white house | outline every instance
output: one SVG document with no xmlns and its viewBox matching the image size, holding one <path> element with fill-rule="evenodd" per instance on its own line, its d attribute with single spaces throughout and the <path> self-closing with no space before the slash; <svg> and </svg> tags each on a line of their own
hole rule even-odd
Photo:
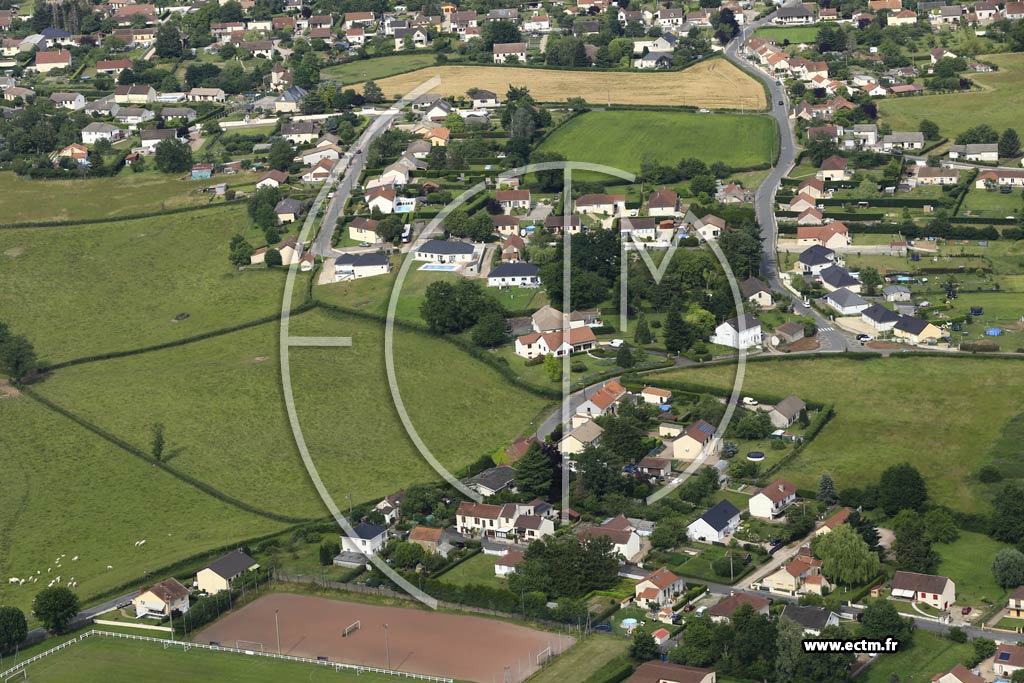
<svg viewBox="0 0 1024 683">
<path fill-rule="evenodd" d="M 414 260 L 421 261 L 426 261 L 445 264 L 453 264 L 468 263 L 475 260 L 475 249 L 473 244 L 455 240 L 442 240 L 430 239 L 417 247 L 414 256 Z"/>
<path fill-rule="evenodd" d="M 763 519 L 773 519 L 779 516 L 791 505 L 796 501 L 796 486 L 783 479 L 778 479 L 767 486 L 749 499 L 748 504 L 751 516 Z"/>
<path fill-rule="evenodd" d="M 871 326 L 876 330 L 882 332 L 892 330 L 901 317 L 898 314 L 878 304 L 873 304 L 861 312 L 861 317 L 862 321 Z"/>
<path fill-rule="evenodd" d="M 160 617 L 167 616 L 176 611 L 183 614 L 189 610 L 189 590 L 174 578 L 169 578 L 147 589 L 143 590 L 132 601 L 137 617 Z"/>
<path fill-rule="evenodd" d="M 710 342 L 738 349 L 759 346 L 762 342 L 762 331 L 760 321 L 752 315 L 744 314 L 742 321 L 744 329 L 740 331 L 740 318 L 734 318 L 726 321 L 717 326 L 710 339 Z"/>
<path fill-rule="evenodd" d="M 844 287 L 836 289 L 830 292 L 824 297 L 827 304 L 841 315 L 857 315 L 868 308 L 872 304 L 856 293 Z"/>
<path fill-rule="evenodd" d="M 626 195 L 587 194 L 578 198 L 575 203 L 576 210 L 582 213 L 588 213 L 610 215 L 625 211 Z"/>
<path fill-rule="evenodd" d="M 526 59 L 526 43 L 520 42 L 516 43 L 497 43 L 493 45 L 493 62 L 496 64 L 503 64 L 512 61 L 516 61 L 519 63 L 525 63 Z"/>
<path fill-rule="evenodd" d="M 685 589 L 685 581 L 666 568 L 662 567 L 657 569 L 649 574 L 637 583 L 634 588 L 634 597 L 637 604 L 652 610 L 672 605 Z"/>
<path fill-rule="evenodd" d="M 529 359 L 541 356 L 552 355 L 559 357 L 569 354 L 590 350 L 598 344 L 592 328 L 585 327 L 571 328 L 564 335 L 562 331 L 556 331 L 541 333 L 535 332 L 517 337 L 515 344 L 515 353 L 521 357 Z"/>
<path fill-rule="evenodd" d="M 347 533 L 341 535 L 342 551 L 359 553 L 366 555 L 379 552 L 384 546 L 387 539 L 387 529 L 377 525 L 365 522 L 361 522 L 352 528 L 352 536 Z"/>
<path fill-rule="evenodd" d="M 921 602 L 943 611 L 947 610 L 956 602 L 955 583 L 945 576 L 931 575 L 911 572 L 897 571 L 892 580 L 892 597 L 903 598 Z"/>
<path fill-rule="evenodd" d="M 246 572 L 259 568 L 259 564 L 240 549 L 231 552 L 223 556 L 199 570 L 196 576 L 196 585 L 199 590 L 211 595 L 229 589 L 232 581 Z"/>
<path fill-rule="evenodd" d="M 803 629 L 804 635 L 814 637 L 819 636 L 822 630 L 830 626 L 839 626 L 839 616 L 826 608 L 814 606 L 803 606 L 790 604 L 785 606 L 781 615 L 799 624 Z"/>
<path fill-rule="evenodd" d="M 81 135 L 83 144 L 91 145 L 101 140 L 107 140 L 111 142 L 119 140 L 123 135 L 122 130 L 116 126 L 103 122 L 93 122 L 82 128 Z"/>
<path fill-rule="evenodd" d="M 539 267 L 535 265 L 523 262 L 511 262 L 500 264 L 491 270 L 488 276 L 487 286 L 504 288 L 515 287 L 525 287 L 532 288 L 540 286 Z"/>
<path fill-rule="evenodd" d="M 741 513 L 729 500 L 722 500 L 694 521 L 687 526 L 687 536 L 691 541 L 720 542 L 734 532 L 740 523 Z"/>
<path fill-rule="evenodd" d="M 387 256 L 381 254 L 364 253 L 360 254 L 344 254 L 335 258 L 335 281 L 338 282 L 386 274 L 390 271 L 390 261 Z"/>
</svg>

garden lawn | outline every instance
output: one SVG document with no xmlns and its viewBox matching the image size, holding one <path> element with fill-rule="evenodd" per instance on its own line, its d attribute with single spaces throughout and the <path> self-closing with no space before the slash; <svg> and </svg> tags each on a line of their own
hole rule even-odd
<svg viewBox="0 0 1024 683">
<path fill-rule="evenodd" d="M 44 365 L 109 352 L 128 350 L 178 340 L 279 313 L 285 273 L 259 268 L 240 272 L 226 259 L 230 236 L 247 229 L 248 221 L 244 205 L 232 205 L 178 215 L 76 227 L 0 230 L 0 289 L 3 293 L 0 316 L 14 332 L 28 336 Z M 174 321 L 178 314 L 188 314 L 187 320 Z"/>
<path fill-rule="evenodd" d="M 927 118 L 938 124 L 942 136 L 953 140 L 958 134 L 975 125 L 986 123 L 999 131 L 1019 125 L 1021 110 L 1024 106 L 1024 53 L 985 55 L 978 58 L 998 64 L 1000 70 L 989 73 L 971 73 L 970 78 L 979 86 L 978 90 L 962 93 L 884 99 L 877 103 L 881 121 L 892 126 L 893 130 L 917 131 L 921 120 Z"/>
<path fill-rule="evenodd" d="M 495 562 L 497 558 L 491 555 L 487 555 L 481 552 L 441 575 L 437 579 L 446 583 L 463 586 L 474 585 L 484 585 L 499 588 L 507 588 L 506 580 L 495 575 Z"/>
<path fill-rule="evenodd" d="M 84 600 L 116 588 L 184 558 L 284 529 L 283 525 L 246 512 L 206 494 L 109 443 L 28 396 L 0 399 L 0 424 L 18 426 L 0 430 L 0 471 L 4 472 L 3 503 L 0 507 L 0 571 L 5 579 L 0 586 L 0 604 L 11 604 L 27 611 L 36 592 L 57 576 L 78 582 L 75 592 Z M 7 577 L 27 578 L 38 573 L 39 581 L 21 586 L 9 585 Z M 135 547 L 136 540 L 147 539 L 145 546 Z M 59 569 L 54 559 L 65 556 Z M 120 403 L 118 412 L 129 404 Z"/>
<path fill-rule="evenodd" d="M 244 681 L 251 683 L 278 683 L 284 681 L 334 681 L 338 683 L 394 683 L 395 676 L 374 673 L 338 672 L 330 667 L 198 649 L 183 650 L 176 646 L 165 650 L 161 644 L 117 639 L 107 636 L 93 636 L 28 666 L 28 680 L 43 683 L 73 680 L 82 683 L 135 683 L 143 672 L 159 672 L 159 679 L 201 682 Z"/>
<path fill-rule="evenodd" d="M 650 156 L 661 164 L 674 166 L 685 157 L 699 157 L 709 164 L 720 161 L 734 167 L 746 167 L 770 162 L 777 147 L 775 122 L 770 117 L 758 115 L 712 114 L 653 111 L 596 111 L 580 115 L 559 128 L 541 144 L 541 150 L 563 154 L 568 160 L 599 163 L 635 173 L 639 172 L 642 160 Z"/>
<path fill-rule="evenodd" d="M 964 201 L 961 207 L 961 215 L 969 215 L 984 218 L 1004 218 L 1008 216 L 1019 216 L 1022 209 L 1022 192 L 1018 189 L 1006 194 L 999 191 L 992 191 L 972 187 Z"/>
<path fill-rule="evenodd" d="M 606 678 L 600 674 L 606 674 L 616 669 L 619 664 L 628 661 L 627 655 L 630 641 L 622 638 L 594 634 L 583 638 L 565 653 L 554 660 L 551 664 L 528 679 L 530 683 L 564 683 L 568 681 L 604 682 Z"/>
<path fill-rule="evenodd" d="M 919 629 L 914 633 L 914 645 L 908 649 L 892 654 L 882 654 L 870 665 L 858 679 L 870 683 L 891 683 L 893 674 L 897 674 L 901 683 L 928 683 L 936 673 L 945 672 L 957 664 L 967 661 L 973 654 L 973 646 L 969 643 L 959 644 L 927 631 Z"/>
<path fill-rule="evenodd" d="M 322 79 L 336 82 L 341 85 L 347 85 L 384 78 L 430 66 L 435 63 L 435 55 L 431 50 L 417 53 L 387 56 L 355 61 L 322 69 L 321 74 Z"/>
<path fill-rule="evenodd" d="M 145 450 L 149 448 L 151 427 L 156 421 L 165 425 L 169 464 L 259 508 L 294 517 L 319 517 L 326 512 L 297 453 L 284 407 L 278 349 L 279 324 L 273 323 L 170 349 L 62 369 L 38 388 L 47 397 Z M 296 348 L 290 352 L 291 377 L 299 418 L 314 462 L 335 500 L 358 503 L 381 497 L 410 484 L 439 478 L 414 448 L 397 418 L 384 369 L 382 325 L 363 319 L 312 312 L 293 317 L 290 331 L 297 336 L 352 336 L 353 348 Z M 443 464 L 455 470 L 512 442 L 545 407 L 546 401 L 509 386 L 499 373 L 447 342 L 424 334 L 398 331 L 396 335 L 395 354 L 399 386 L 412 422 Z M 490 411 L 488 405 L 501 404 L 501 411 Z"/>
<path fill-rule="evenodd" d="M 961 293 L 955 301 L 955 307 L 950 313 L 960 315 L 969 312 L 971 307 L 982 307 L 984 314 L 974 320 L 973 324 L 965 327 L 970 339 L 976 341 L 980 339 L 997 342 L 1003 351 L 1013 351 L 1024 346 L 1024 324 L 1020 321 L 1024 313 L 1024 293 L 1010 292 Z M 985 330 L 991 327 L 1000 328 L 1003 332 L 1002 336 L 994 337 L 985 336 Z M 959 336 L 953 332 L 954 339 Z"/>
<path fill-rule="evenodd" d="M 0 172 L 0 215 L 3 223 L 86 220 L 110 218 L 208 203 L 213 195 L 194 192 L 221 182 L 237 185 L 252 181 L 256 175 L 248 173 L 195 181 L 182 181 L 179 176 L 156 173 L 121 173 L 115 177 L 71 180 L 55 180 L 23 179 L 10 172 Z"/>
<path fill-rule="evenodd" d="M 863 360 L 821 358 L 747 363 L 745 386 L 750 393 L 781 397 L 794 393 L 806 400 L 834 403 L 836 415 L 800 455 L 777 473 L 804 489 L 815 489 L 822 473 L 831 473 L 839 489 L 874 482 L 884 469 L 893 463 L 908 462 L 916 466 L 928 483 L 930 497 L 966 513 L 988 510 L 988 496 L 972 475 L 991 458 L 988 453 L 1010 419 L 1024 411 L 1024 374 L 1017 360 L 969 357 L 939 358 L 904 356 Z M 726 364 L 685 370 L 673 370 L 651 376 L 648 381 L 675 380 L 724 388 L 732 385 L 736 366 Z"/>
<path fill-rule="evenodd" d="M 737 549 L 737 556 L 735 560 L 735 575 L 731 581 L 729 576 L 723 577 L 714 572 L 712 565 L 714 561 L 724 556 L 728 549 L 709 545 L 706 549 L 701 546 L 694 546 L 702 549 L 699 555 L 691 557 L 683 564 L 674 570 L 678 574 L 685 577 L 701 579 L 705 581 L 726 584 L 734 583 L 757 566 L 757 555 L 753 555 L 751 563 L 743 567 L 740 561 L 745 554 L 742 550 Z"/>
<path fill-rule="evenodd" d="M 813 43 L 817 38 L 818 32 L 820 27 L 816 26 L 808 26 L 804 27 L 767 27 L 758 29 L 755 34 L 757 37 L 776 42 L 777 44 L 782 45 L 787 41 L 791 44 L 806 43 Z"/>
<path fill-rule="evenodd" d="M 955 542 L 947 544 L 935 544 L 934 549 L 939 555 L 941 560 L 935 573 L 948 577 L 955 582 L 957 606 L 978 606 L 1004 603 L 1008 592 L 1000 587 L 994 580 L 990 568 L 997 553 L 1004 548 L 1013 547 L 1001 543 L 979 533 L 961 531 L 960 536 Z"/>
</svg>

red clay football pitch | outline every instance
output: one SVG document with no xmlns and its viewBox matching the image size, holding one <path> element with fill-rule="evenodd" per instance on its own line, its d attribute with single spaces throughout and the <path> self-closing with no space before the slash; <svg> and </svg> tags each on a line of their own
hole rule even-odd
<svg viewBox="0 0 1024 683">
<path fill-rule="evenodd" d="M 404 671 L 483 683 L 500 683 L 523 680 L 536 670 L 547 654 L 556 656 L 575 644 L 573 637 L 533 629 L 502 621 L 475 616 L 448 614 L 418 609 L 371 605 L 284 593 L 267 595 L 228 615 L 197 635 L 196 642 L 216 642 L 224 646 L 251 649 L 262 647 L 267 652 L 277 652 L 276 611 L 282 653 L 309 658 L 326 657 L 331 661 Z M 342 633 L 357 621 L 361 625 L 347 636 Z"/>
</svg>

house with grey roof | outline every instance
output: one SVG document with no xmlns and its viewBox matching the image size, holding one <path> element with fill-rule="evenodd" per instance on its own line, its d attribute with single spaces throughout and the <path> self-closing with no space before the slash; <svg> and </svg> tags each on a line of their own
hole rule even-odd
<svg viewBox="0 0 1024 683">
<path fill-rule="evenodd" d="M 781 401 L 777 402 L 768 413 L 773 425 L 778 429 L 785 429 L 793 425 L 799 417 L 802 411 L 806 410 L 806 403 L 801 399 L 795 395 L 791 394 Z"/>
<path fill-rule="evenodd" d="M 872 305 L 857 293 L 853 292 L 846 288 L 839 288 L 830 292 L 824 297 L 825 303 L 835 310 L 841 315 L 857 315 Z"/>
</svg>

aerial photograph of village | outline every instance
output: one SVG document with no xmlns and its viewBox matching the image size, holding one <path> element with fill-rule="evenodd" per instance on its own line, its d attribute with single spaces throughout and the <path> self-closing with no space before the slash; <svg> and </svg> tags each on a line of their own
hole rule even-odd
<svg viewBox="0 0 1024 683">
<path fill-rule="evenodd" d="M 1024 2 L 1002 0 L 394 0 L 0 0 L 0 683 L 300 683 L 1024 683 Z"/>
</svg>

